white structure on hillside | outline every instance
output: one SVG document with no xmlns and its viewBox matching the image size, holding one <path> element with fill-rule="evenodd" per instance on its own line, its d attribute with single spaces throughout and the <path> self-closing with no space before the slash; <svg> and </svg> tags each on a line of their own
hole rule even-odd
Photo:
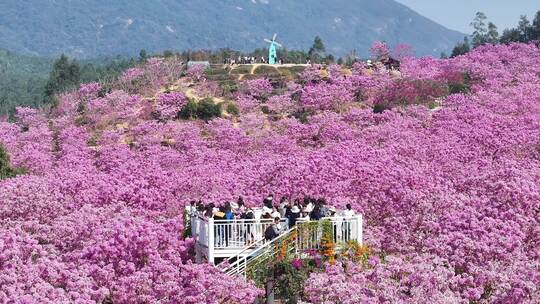
<svg viewBox="0 0 540 304">
<path fill-rule="evenodd" d="M 273 224 L 273 219 L 252 219 L 216 220 L 198 215 L 191 218 L 191 227 L 192 235 L 196 241 L 196 250 L 197 262 L 207 261 L 213 264 L 219 259 L 242 258 L 246 260 L 259 252 L 273 242 L 265 240 L 265 230 Z M 333 238 L 334 244 L 344 244 L 350 241 L 355 241 L 362 245 L 363 230 L 362 227 L 363 222 L 361 214 L 353 217 L 334 217 L 324 218 L 319 221 L 328 221 L 332 224 Z M 299 234 L 295 241 L 295 250 L 298 252 L 314 249 L 319 249 L 321 244 L 322 231 L 320 229 L 311 232 L 307 235 Z M 281 220 L 281 224 L 284 228 L 285 232 L 282 236 L 292 233 L 298 225 L 291 229 L 287 229 L 285 220 Z M 298 219 L 298 223 L 306 222 L 307 220 Z"/>
</svg>

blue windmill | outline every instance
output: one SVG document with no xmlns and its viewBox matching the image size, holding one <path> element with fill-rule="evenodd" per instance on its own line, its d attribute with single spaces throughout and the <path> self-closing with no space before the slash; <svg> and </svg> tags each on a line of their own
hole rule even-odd
<svg viewBox="0 0 540 304">
<path fill-rule="evenodd" d="M 282 47 L 282 45 L 277 42 L 276 41 L 277 34 L 274 34 L 272 40 L 266 39 L 264 39 L 265 42 L 270 43 L 269 52 L 268 64 L 276 64 L 277 62 L 277 47 Z"/>
</svg>

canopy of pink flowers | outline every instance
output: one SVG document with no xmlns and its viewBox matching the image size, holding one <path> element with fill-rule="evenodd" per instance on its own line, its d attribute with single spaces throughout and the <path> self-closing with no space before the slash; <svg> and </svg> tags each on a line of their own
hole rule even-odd
<svg viewBox="0 0 540 304">
<path fill-rule="evenodd" d="M 240 279 L 230 279 L 210 266 L 193 264 L 192 240 L 182 238 L 184 206 L 192 199 L 220 203 L 243 196 L 249 204 L 256 205 L 266 195 L 324 197 L 337 208 L 349 203 L 365 217 L 365 241 L 376 253 L 368 265 L 330 266 L 325 273 L 311 275 L 306 285 L 306 296 L 314 303 L 470 303 L 539 303 L 540 295 L 540 52 L 535 44 L 516 44 L 508 46 L 484 46 L 465 56 L 447 60 L 407 57 L 402 63 L 401 75 L 386 70 L 370 71 L 358 63 L 349 73 L 333 66 L 327 76 L 316 67 L 306 70 L 300 83 L 291 83 L 275 97 L 265 80 L 247 83 L 257 91 L 238 94 L 241 113 L 237 118 L 217 118 L 208 122 L 179 120 L 174 117 L 187 100 L 182 93 L 159 94 L 160 86 L 175 81 L 176 71 L 168 60 L 156 60 L 123 75 L 113 91 L 102 94 L 96 84 L 62 96 L 57 109 L 49 113 L 20 108 L 15 123 L 0 122 L 0 142 L 7 148 L 14 166 L 27 168 L 28 174 L 0 182 L 0 303 L 19 300 L 25 303 L 91 303 L 109 301 L 116 303 L 251 303 L 261 291 Z M 467 78 L 471 87 L 462 93 L 444 94 L 440 89 Z M 382 113 L 374 113 L 370 106 L 384 100 L 398 100 Z M 283 113 L 279 118 L 262 113 L 264 108 Z M 304 120 L 290 113 L 310 112 Z"/>
</svg>

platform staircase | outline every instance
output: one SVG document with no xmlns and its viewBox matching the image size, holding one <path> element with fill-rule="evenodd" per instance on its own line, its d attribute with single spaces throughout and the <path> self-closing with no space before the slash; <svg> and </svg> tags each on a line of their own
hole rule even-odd
<svg viewBox="0 0 540 304">
<path fill-rule="evenodd" d="M 273 219 L 249 220 L 238 219 L 230 221 L 209 219 L 199 216 L 191 219 L 191 228 L 195 242 L 197 262 L 201 263 L 206 262 L 216 265 L 226 273 L 233 276 L 243 276 L 247 278 L 250 270 L 255 266 L 273 259 L 278 253 L 285 254 L 282 250 L 287 250 L 286 254 L 290 254 L 296 257 L 300 257 L 308 251 L 321 250 L 323 234 L 322 226 L 325 222 L 332 236 L 332 240 L 338 251 L 340 244 L 346 244 L 352 241 L 362 244 L 362 215 L 348 218 L 338 217 L 324 218 L 318 221 L 299 220 L 296 226 L 286 230 L 273 240 L 269 241 L 264 238 L 264 231 L 273 224 Z M 281 227 L 287 227 L 286 221 L 282 219 Z M 286 241 L 287 246 L 283 246 Z"/>
<path fill-rule="evenodd" d="M 231 276 L 242 276 L 247 279 L 249 273 L 258 266 L 262 264 L 266 264 L 277 258 L 278 254 L 282 254 L 281 250 L 284 246 L 287 251 L 285 254 L 296 254 L 296 243 L 295 239 L 297 235 L 297 226 L 295 226 L 273 240 L 268 242 L 260 241 L 248 246 L 241 251 L 226 260 L 222 268 L 222 271 Z M 287 246 L 283 243 L 288 242 Z"/>
</svg>

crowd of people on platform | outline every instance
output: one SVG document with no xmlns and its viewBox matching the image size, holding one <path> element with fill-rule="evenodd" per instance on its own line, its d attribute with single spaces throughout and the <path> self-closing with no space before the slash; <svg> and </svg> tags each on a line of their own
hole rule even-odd
<svg viewBox="0 0 540 304">
<path fill-rule="evenodd" d="M 239 197 L 236 202 L 227 202 L 218 207 L 213 203 L 205 204 L 201 201 L 191 201 L 189 206 L 186 207 L 189 218 L 200 216 L 220 221 L 232 221 L 236 219 L 251 220 L 262 220 L 265 222 L 274 222 L 266 227 L 264 233 L 264 237 L 268 240 L 274 239 L 286 230 L 294 227 L 298 221 L 317 221 L 323 218 L 339 217 L 348 218 L 355 217 L 355 212 L 349 203 L 344 210 L 337 210 L 334 206 L 329 206 L 324 198 L 317 199 L 309 197 L 304 197 L 303 200 L 297 199 L 291 200 L 287 197 L 283 197 L 276 203 L 272 194 L 271 194 L 263 199 L 262 206 L 257 208 L 247 207 L 242 197 Z"/>
</svg>

